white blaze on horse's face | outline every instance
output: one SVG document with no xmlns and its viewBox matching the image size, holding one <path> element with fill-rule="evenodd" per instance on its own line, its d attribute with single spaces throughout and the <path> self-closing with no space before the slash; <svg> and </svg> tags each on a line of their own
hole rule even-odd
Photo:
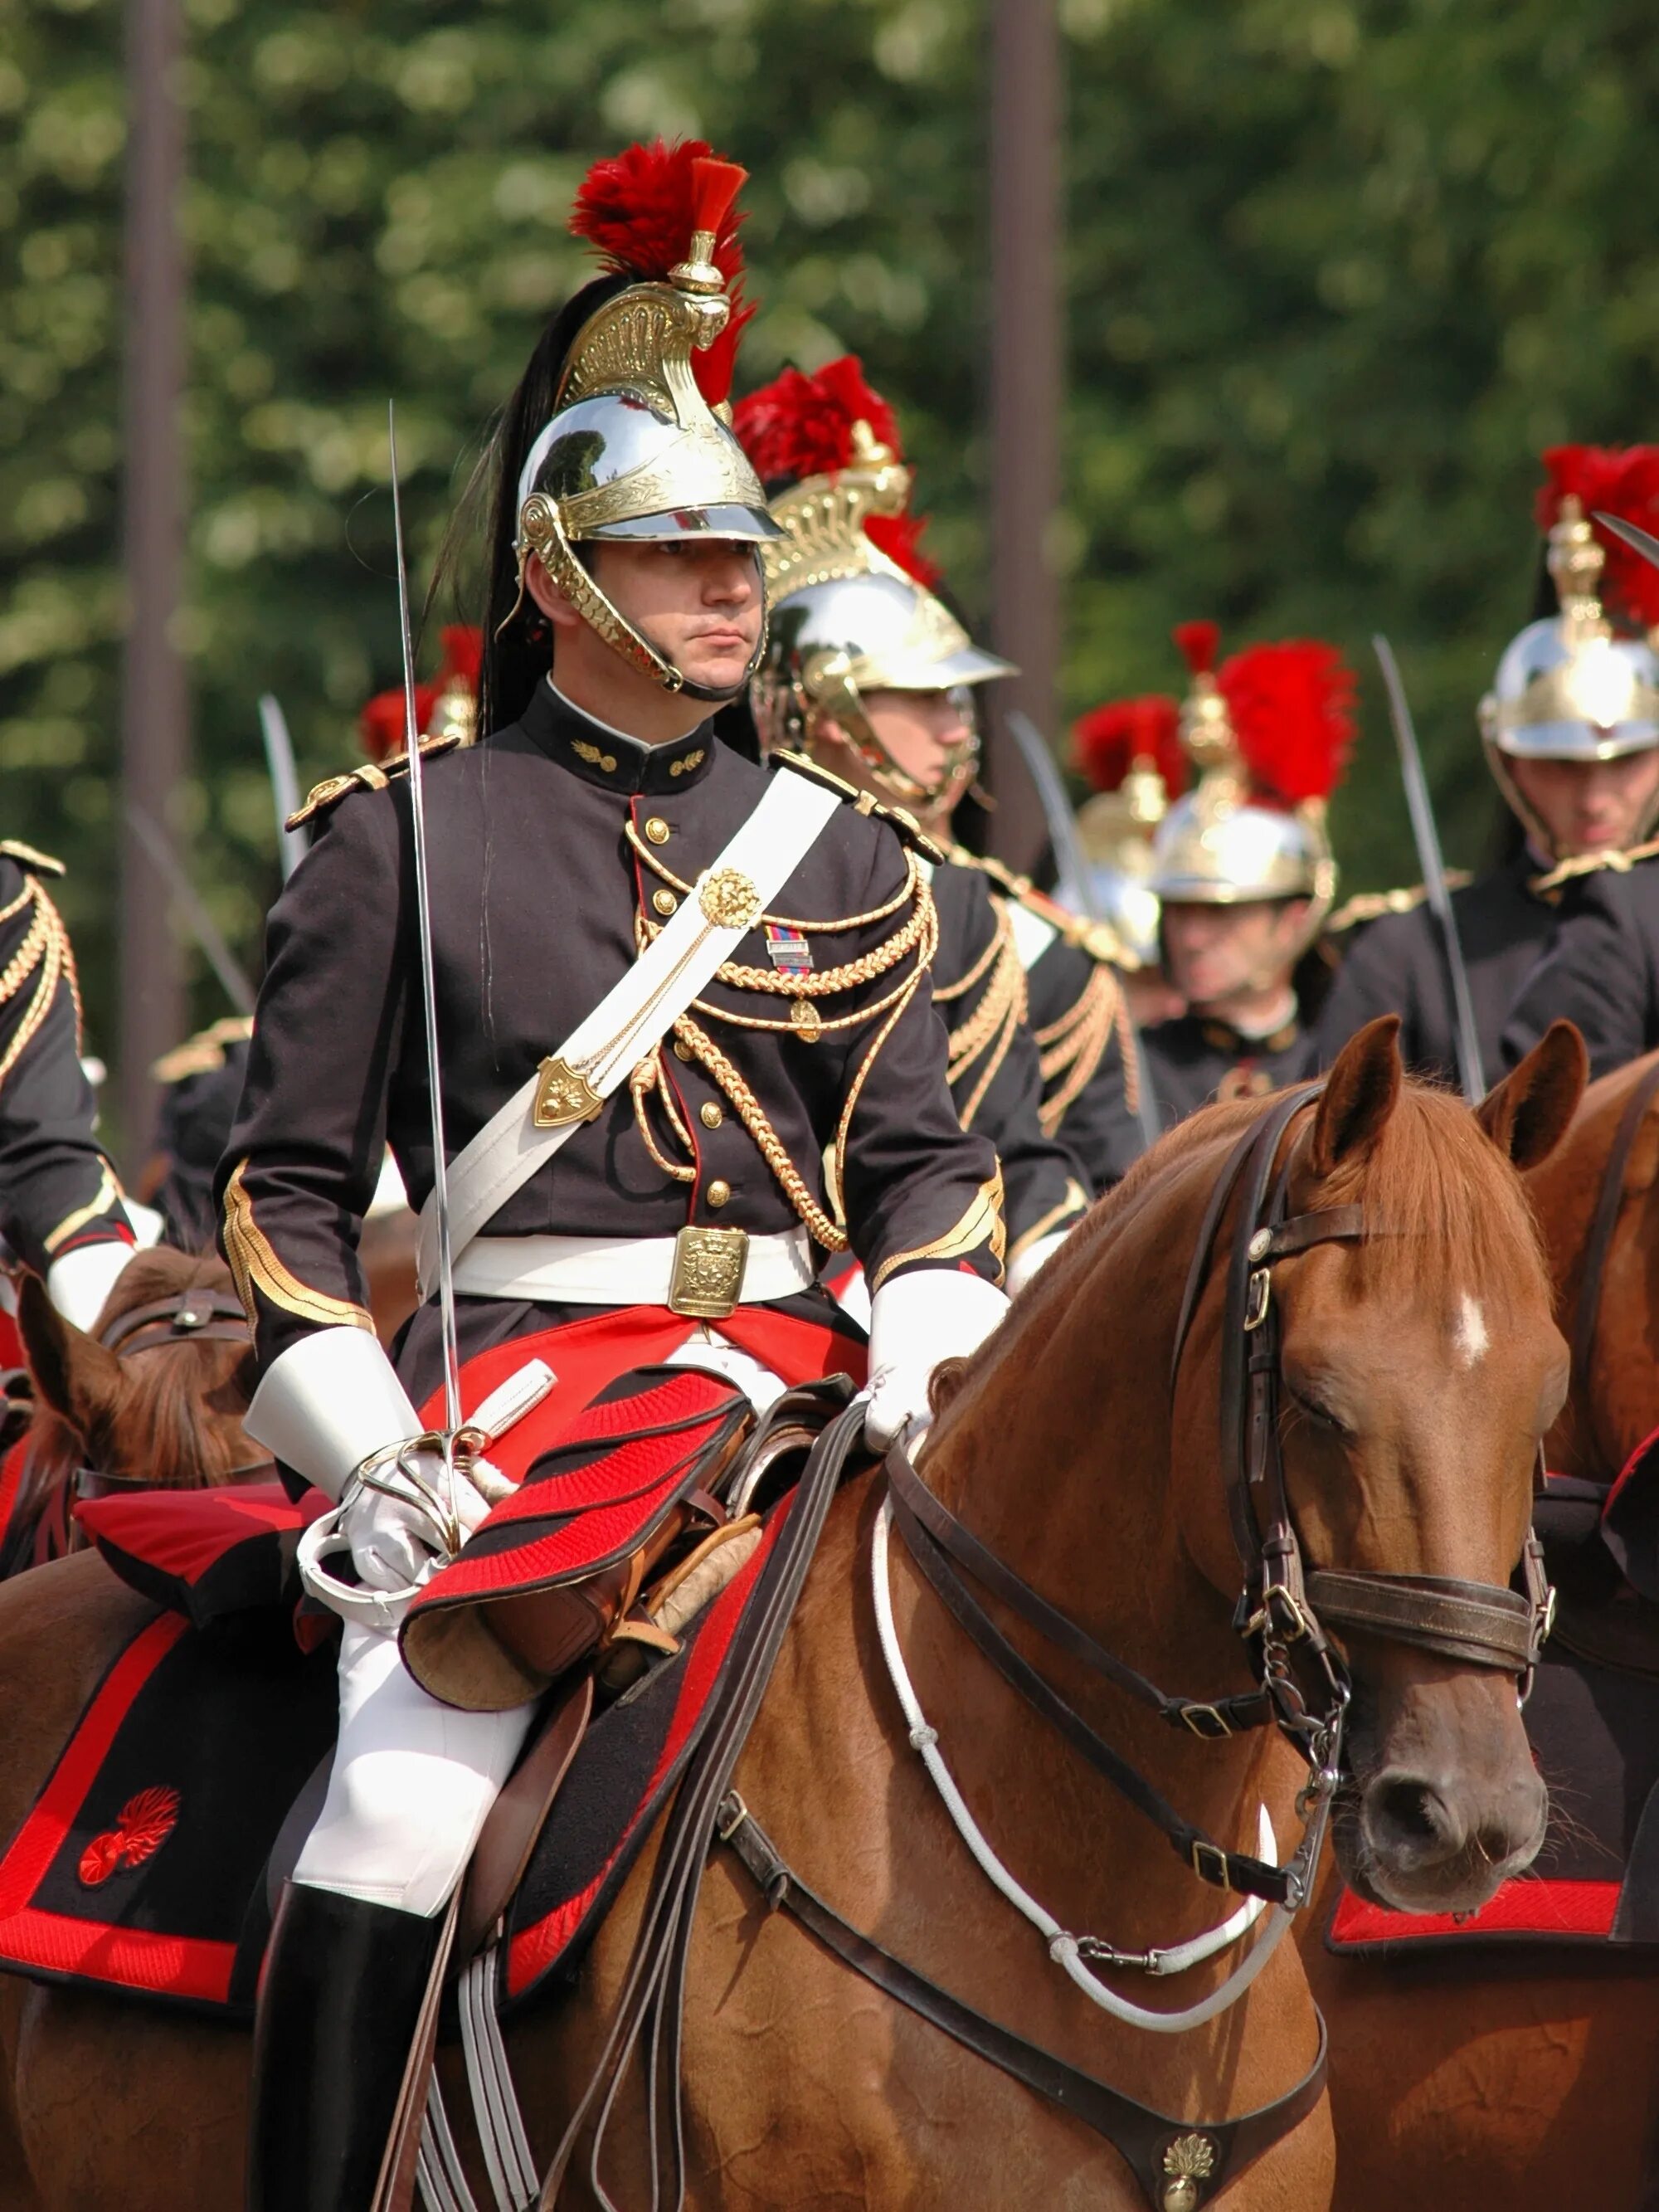
<svg viewBox="0 0 1659 2212">
<path fill-rule="evenodd" d="M 1454 1346 L 1460 1365 L 1468 1370 L 1477 1365 L 1488 1349 L 1490 1341 L 1480 1303 L 1466 1291 L 1460 1297 L 1457 1317 L 1453 1332 Z"/>
</svg>

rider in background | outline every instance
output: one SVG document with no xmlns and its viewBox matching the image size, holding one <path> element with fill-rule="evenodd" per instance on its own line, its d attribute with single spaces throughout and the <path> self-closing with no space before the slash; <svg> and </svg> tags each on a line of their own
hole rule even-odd
<svg viewBox="0 0 1659 2212">
<path fill-rule="evenodd" d="M 1659 618 L 1659 577 L 1613 534 L 1595 529 L 1591 514 L 1608 511 L 1652 527 L 1659 519 L 1659 447 L 1607 450 L 1572 446 L 1547 452 L 1539 520 L 1547 532 L 1545 591 L 1554 605 L 1520 632 L 1504 651 L 1479 714 L 1486 759 L 1516 826 L 1507 858 L 1451 893 L 1485 1076 L 1491 1083 L 1504 1072 L 1503 1032 L 1522 986 L 1555 940 L 1565 868 L 1615 866 L 1652 831 L 1659 814 L 1659 661 L 1647 635 Z M 1322 1057 L 1328 1063 L 1355 1030 L 1384 1012 L 1401 1014 L 1401 1050 L 1413 1072 L 1455 1084 L 1458 1073 L 1450 990 L 1437 932 L 1419 891 L 1362 896 L 1334 923 L 1360 922 L 1319 1021 Z"/>
<path fill-rule="evenodd" d="M 979 690 L 1016 672 L 974 642 L 939 594 L 940 576 L 919 543 L 926 521 L 909 507 L 910 479 L 893 412 L 847 356 L 810 378 L 792 368 L 738 405 L 733 425 L 765 485 L 784 537 L 765 550 L 773 596 L 771 645 L 753 691 L 757 723 L 769 748 L 797 748 L 859 790 L 911 811 L 949 857 L 928 870 L 941 931 L 933 969 L 934 1002 L 951 1030 L 951 1086 L 964 1124 L 991 1136 L 1004 1164 L 1012 1288 L 1030 1279 L 1098 1192 L 1121 1178 L 1141 1146 L 1123 1083 L 1123 1001 L 1109 933 L 1090 927 L 998 865 L 951 842 L 951 819 L 980 766 Z"/>
<path fill-rule="evenodd" d="M 1218 634 L 1213 623 L 1194 623 L 1175 633 L 1193 674 L 1179 722 L 1182 744 L 1200 775 L 1196 787 L 1171 806 L 1155 833 L 1150 886 L 1160 902 L 1164 969 L 1188 1011 L 1146 1030 L 1143 1039 L 1154 1092 L 1166 1127 L 1210 1102 L 1258 1096 L 1312 1074 L 1318 1050 L 1303 1008 L 1320 975 L 1313 946 L 1334 896 L 1337 877 L 1325 826 L 1326 808 L 1352 739 L 1355 681 L 1332 646 L 1309 641 L 1249 647 L 1216 668 Z"/>
<path fill-rule="evenodd" d="M 71 1322 L 89 1330 L 135 1247 L 135 1233 L 114 1170 L 95 1133 L 97 1102 L 81 1060 L 81 1008 L 74 955 L 64 922 L 42 880 L 64 873 L 61 863 L 17 842 L 0 841 L 0 1233 L 15 1255 L 43 1278 L 52 1303 Z"/>
</svg>

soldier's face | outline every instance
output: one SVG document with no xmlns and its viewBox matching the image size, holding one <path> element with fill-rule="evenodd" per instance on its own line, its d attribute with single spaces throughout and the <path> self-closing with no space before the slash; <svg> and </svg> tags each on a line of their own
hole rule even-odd
<svg viewBox="0 0 1659 2212">
<path fill-rule="evenodd" d="M 608 599 L 633 626 L 691 682 L 714 690 L 734 690 L 741 684 L 761 635 L 764 603 L 757 554 L 753 545 L 740 541 L 687 538 L 660 544 L 599 543 L 593 547 L 593 575 Z"/>
<path fill-rule="evenodd" d="M 1169 981 L 1181 996 L 1196 1008 L 1221 1010 L 1234 998 L 1282 987 L 1288 980 L 1307 907 L 1305 900 L 1247 902 L 1231 905 L 1164 902 L 1161 918 Z"/>
<path fill-rule="evenodd" d="M 1649 747 L 1606 761 L 1510 758 L 1507 763 L 1520 795 L 1542 822 L 1559 858 L 1622 848 L 1638 842 L 1659 790 L 1659 747 Z"/>
</svg>

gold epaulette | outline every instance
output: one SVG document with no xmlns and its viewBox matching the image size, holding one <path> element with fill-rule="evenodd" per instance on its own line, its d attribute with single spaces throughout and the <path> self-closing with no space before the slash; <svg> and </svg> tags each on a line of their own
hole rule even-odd
<svg viewBox="0 0 1659 2212">
<path fill-rule="evenodd" d="M 1097 963 L 1133 970 L 1141 963 L 1122 944 L 1109 923 L 1076 915 L 996 858 L 954 844 L 949 848 L 947 858 L 956 865 L 975 868 L 990 878 L 1005 896 L 1012 898 L 1056 929 L 1067 943 L 1080 947 Z"/>
<path fill-rule="evenodd" d="M 67 872 L 64 864 L 55 858 L 21 841 L 4 839 L 0 841 L 0 854 L 15 860 L 31 872 L 61 878 Z"/>
<path fill-rule="evenodd" d="M 1355 894 L 1326 920 L 1323 929 L 1327 934 L 1340 933 L 1391 915 L 1410 913 L 1424 903 L 1427 896 L 1425 886 L 1419 884 L 1377 892 Z M 1467 870 L 1446 870 L 1445 879 L 1449 890 L 1462 888 L 1473 879 Z"/>
<path fill-rule="evenodd" d="M 286 829 L 295 830 L 331 808 L 354 790 L 384 790 L 394 778 L 408 773 L 407 754 L 398 754 L 382 763 L 367 763 L 354 770 L 327 778 L 312 787 L 303 805 L 287 818 Z M 448 732 L 422 738 L 419 749 L 422 760 L 457 748 L 464 743 L 459 733 Z"/>
<path fill-rule="evenodd" d="M 155 1060 L 150 1072 L 154 1080 L 168 1086 L 195 1075 L 216 1071 L 225 1065 L 229 1046 L 250 1039 L 253 1026 L 252 1016 L 224 1017 Z"/>
<path fill-rule="evenodd" d="M 1529 879 L 1528 889 L 1535 895 L 1544 898 L 1564 887 L 1570 881 L 1593 873 L 1605 872 L 1626 873 L 1640 862 L 1659 856 L 1659 839 L 1634 847 L 1576 855 L 1563 861 L 1552 870 Z"/>
<path fill-rule="evenodd" d="M 860 814 L 888 823 L 904 842 L 934 865 L 943 865 L 948 854 L 922 828 L 915 817 L 901 805 L 881 802 L 808 757 L 787 748 L 779 748 L 770 754 L 771 760 L 807 776 L 846 799 Z"/>
</svg>

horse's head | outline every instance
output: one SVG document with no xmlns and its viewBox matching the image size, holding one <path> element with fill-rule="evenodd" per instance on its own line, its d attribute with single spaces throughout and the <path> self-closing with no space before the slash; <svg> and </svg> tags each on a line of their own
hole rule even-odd
<svg viewBox="0 0 1659 2212">
<path fill-rule="evenodd" d="M 1391 1017 L 1359 1032 L 1334 1062 L 1316 1107 L 1293 1124 L 1284 1142 L 1291 1216 L 1358 1207 L 1359 1237 L 1291 1253 L 1271 1270 L 1279 1335 L 1279 1438 L 1286 1495 L 1307 1568 L 1364 1576 L 1437 1577 L 1502 1588 L 1515 1576 L 1528 1530 L 1540 1441 L 1558 1416 L 1568 1386 L 1568 1355 L 1520 1176 L 1552 1150 L 1570 1121 L 1584 1085 L 1584 1053 L 1576 1031 L 1560 1024 L 1474 1113 L 1450 1095 L 1404 1081 Z M 1532 1860 L 1542 1839 L 1547 1805 L 1520 1719 L 1514 1674 L 1351 1624 L 1340 1632 L 1354 1681 L 1336 1840 L 1348 1878 L 1364 1895 L 1403 1910 L 1469 1911 Z M 1204 1567 L 1224 1588 L 1237 1585 L 1237 1561 L 1224 1535 Z"/>
<path fill-rule="evenodd" d="M 217 1258 L 160 1248 L 136 1255 L 120 1274 L 92 1333 L 83 1332 L 56 1311 L 39 1281 L 27 1278 L 20 1293 L 18 1323 L 38 1395 L 33 1457 L 40 1467 L 64 1475 L 84 1467 L 111 1483 L 188 1488 L 220 1485 L 263 1459 L 242 1429 L 248 1340 L 228 1311 L 234 1304 L 228 1271 Z"/>
</svg>

